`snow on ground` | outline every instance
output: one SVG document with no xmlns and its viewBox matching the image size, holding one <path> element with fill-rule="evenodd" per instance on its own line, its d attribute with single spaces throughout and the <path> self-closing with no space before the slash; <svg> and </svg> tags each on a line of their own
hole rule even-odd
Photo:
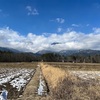
<svg viewBox="0 0 100 100">
<path fill-rule="evenodd" d="M 31 78 L 30 76 L 30 72 L 31 74 L 33 70 L 23 70 L 23 73 L 21 74 L 22 75 L 17 78 L 13 79 L 10 83 L 12 86 L 18 89 L 19 92 L 23 86 L 24 87 Z"/>
<path fill-rule="evenodd" d="M 8 91 L 4 89 L 3 89 L 0 95 L 0 100 L 7 100 Z"/>
<path fill-rule="evenodd" d="M 0 85 L 2 86 L 4 84 L 9 82 L 10 84 L 11 85 L 17 89 L 18 91 L 22 90 L 20 89 L 25 86 L 31 78 L 32 74 L 33 76 L 34 70 L 34 69 L 19 68 L 18 68 L 1 68 L 0 71 Z"/>
<path fill-rule="evenodd" d="M 47 91 L 45 90 L 46 86 L 46 85 L 41 72 L 40 71 L 39 83 L 38 91 L 38 95 L 42 96 L 43 95 L 47 95 Z"/>
<path fill-rule="evenodd" d="M 44 80 L 41 79 L 41 73 L 40 75 L 39 86 L 38 91 L 38 95 L 43 95 L 44 91 L 44 85 L 45 87 Z"/>
<path fill-rule="evenodd" d="M 85 80 L 94 79 L 99 79 L 100 81 L 100 71 L 70 71 L 72 74 L 80 78 Z"/>
<path fill-rule="evenodd" d="M 38 95 L 43 95 L 44 91 L 44 85 L 45 87 L 44 82 L 45 81 L 43 81 L 40 79 L 38 91 Z"/>
</svg>

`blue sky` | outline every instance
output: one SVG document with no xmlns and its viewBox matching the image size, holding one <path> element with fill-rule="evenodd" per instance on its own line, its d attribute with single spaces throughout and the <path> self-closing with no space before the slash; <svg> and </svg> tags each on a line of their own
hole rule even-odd
<svg viewBox="0 0 100 100">
<path fill-rule="evenodd" d="M 45 32 L 51 33 L 52 32 L 57 32 L 57 28 L 59 27 L 64 29 L 62 30 L 65 31 L 68 27 L 73 28 L 78 31 L 87 32 L 85 33 L 92 31 L 91 27 L 99 27 L 100 25 L 98 22 L 100 19 L 100 0 L 0 0 L 0 10 L 1 8 L 2 12 L 0 12 L 0 27 L 8 26 L 13 29 L 21 33 L 22 34 L 26 34 L 29 32 L 31 32 L 37 34 L 41 34 Z M 28 5 L 32 10 L 36 9 L 38 14 L 31 14 L 31 13 L 32 12 L 27 9 Z M 57 22 L 56 19 L 58 18 L 60 18 L 64 19 L 64 23 Z M 72 24 L 76 24 L 76 27 L 72 27 Z M 28 12 L 30 12 L 30 14 L 28 16 Z"/>
<path fill-rule="evenodd" d="M 33 40 L 31 39 L 29 39 L 30 43 L 34 43 L 29 46 L 30 49 L 26 50 L 27 51 L 31 51 L 35 52 L 39 50 L 46 49 L 58 49 L 60 48 L 58 47 L 63 47 L 64 43 L 75 42 L 76 40 L 79 44 L 78 39 L 80 37 L 76 37 L 76 34 L 77 35 L 84 34 L 84 37 L 90 36 L 90 34 L 100 35 L 99 33 L 100 23 L 100 0 L 0 0 L 0 30 L 4 33 L 0 33 L 1 34 L 4 36 L 4 34 L 10 34 L 10 31 L 13 35 L 14 34 L 16 33 L 19 37 L 20 38 L 24 37 L 27 41 L 28 40 L 28 36 L 31 34 L 33 38 Z M 56 39 L 52 40 L 46 44 L 42 41 L 45 46 L 38 49 L 40 47 L 36 47 L 35 49 L 35 41 L 34 36 L 36 36 L 35 38 L 43 37 L 41 39 L 46 38 L 45 42 L 47 42 L 47 40 L 55 34 L 58 36 L 53 36 L 53 38 L 58 38 L 58 40 Z M 70 34 L 72 32 L 76 32 L 74 37 L 75 37 L 77 38 L 73 40 L 72 38 L 64 41 L 60 40 L 63 36 L 65 34 L 69 36 L 69 32 Z M 7 46 L 7 42 L 6 44 L 5 41 L 9 42 L 8 40 L 12 38 L 10 38 L 5 37 L 1 42 L 0 46 Z M 14 46 L 13 47 L 12 43 L 9 43 L 9 46 L 13 48 L 19 48 L 22 50 L 26 48 L 21 45 L 20 47 Z M 98 45 L 97 47 L 94 46 L 95 44 L 92 46 L 89 45 L 87 48 L 90 49 L 99 49 Z M 60 43 L 54 46 L 56 47 L 51 47 L 50 43 L 52 42 L 58 42 Z M 67 45 L 69 44 L 67 44 L 66 49 L 74 49 L 72 48 L 72 44 Z M 84 45 L 82 48 L 81 44 L 79 48 L 73 48 L 76 49 L 84 49 Z M 13 40 L 15 43 L 19 42 L 18 40 Z M 22 43 L 23 40 L 21 38 L 20 43 Z M 80 42 L 84 44 L 84 41 L 82 41 Z M 26 40 L 26 44 L 23 45 L 28 45 Z M 96 41 L 99 45 L 99 39 L 98 42 Z M 92 42 L 88 44 L 93 44 Z M 69 46 L 70 45 L 71 45 L 71 47 Z"/>
</svg>

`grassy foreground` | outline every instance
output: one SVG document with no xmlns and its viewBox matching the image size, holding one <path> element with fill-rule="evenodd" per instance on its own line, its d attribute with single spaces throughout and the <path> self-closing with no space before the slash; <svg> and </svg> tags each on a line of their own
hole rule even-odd
<svg viewBox="0 0 100 100">
<path fill-rule="evenodd" d="M 75 76 L 72 72 L 73 71 L 92 71 L 92 72 L 96 71 L 100 71 L 100 64 L 81 64 L 65 63 L 61 63 L 55 62 L 57 63 L 0 63 L 0 68 L 8 68 L 6 67 L 13 68 L 31 68 L 36 70 L 34 75 L 30 82 L 29 82 L 25 88 L 25 90 L 22 97 L 17 99 L 18 100 L 100 100 L 100 76 L 95 79 L 93 79 L 85 80 L 79 77 Z M 39 96 L 37 93 L 37 92 L 39 85 L 39 80 L 40 74 L 41 72 L 46 83 L 48 92 L 46 96 Z M 11 100 L 16 100 L 14 99 L 13 99 Z M 36 66 L 39 65 L 38 67 Z"/>
<path fill-rule="evenodd" d="M 88 80 L 83 80 L 71 74 L 70 71 L 66 71 L 60 68 L 54 67 L 53 67 L 50 65 L 41 63 L 40 66 L 41 64 L 41 68 L 44 76 L 48 84 L 50 90 L 49 95 L 51 95 L 47 98 L 50 100 L 100 100 L 100 82 L 97 81 L 99 80 L 92 80 L 86 81 Z"/>
<path fill-rule="evenodd" d="M 36 62 L 26 63 L 28 62 L 17 62 L 15 63 L 0 63 L 0 68 L 31 68 L 34 69 L 32 68 L 36 69 L 38 63 Z"/>
</svg>

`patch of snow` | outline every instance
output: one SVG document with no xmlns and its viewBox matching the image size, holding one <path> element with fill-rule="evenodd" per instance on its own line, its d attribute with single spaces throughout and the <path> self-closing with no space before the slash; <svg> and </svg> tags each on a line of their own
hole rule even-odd
<svg viewBox="0 0 100 100">
<path fill-rule="evenodd" d="M 19 92 L 23 86 L 24 87 L 28 82 L 31 78 L 30 79 L 30 74 L 34 72 L 31 72 L 34 70 L 25 70 L 24 73 L 20 74 L 22 75 L 20 76 L 17 78 L 16 78 L 9 83 L 14 87 L 18 89 Z"/>
<path fill-rule="evenodd" d="M 18 74 L 16 75 L 16 74 L 3 78 L 0 79 L 0 85 L 4 84 L 2 83 L 7 83 L 8 82 L 15 77 L 15 76 L 20 75 L 20 73 Z"/>
<path fill-rule="evenodd" d="M 3 89 L 2 93 L 0 95 L 0 100 L 7 100 L 8 91 L 4 89 Z"/>
<path fill-rule="evenodd" d="M 96 78 L 100 79 L 100 71 L 70 71 L 72 74 L 82 79 L 88 80 L 89 79 L 96 79 Z"/>
<path fill-rule="evenodd" d="M 40 78 L 39 82 L 38 95 L 42 96 L 44 94 L 45 90 L 44 91 L 45 84 L 44 80 L 42 78 L 42 74 L 40 72 L 40 77 L 38 78 Z M 45 92 L 45 94 L 46 94 L 46 93 Z"/>
<path fill-rule="evenodd" d="M 28 82 L 31 78 L 32 74 L 33 76 L 34 70 L 34 69 L 20 68 L 1 68 L 0 73 L 0 85 L 2 85 L 3 87 L 4 83 L 8 83 L 9 82 L 13 87 L 17 88 L 18 91 L 20 91 L 22 87 L 24 87 Z"/>
<path fill-rule="evenodd" d="M 38 91 L 38 95 L 43 95 L 44 91 L 44 85 L 45 87 L 44 82 L 42 79 L 40 79 Z"/>
<path fill-rule="evenodd" d="M 19 92 L 23 86 L 24 87 L 26 85 L 27 81 L 25 79 L 18 77 L 20 78 L 16 78 L 9 83 L 14 87 L 18 89 Z"/>
<path fill-rule="evenodd" d="M 0 100 L 4 100 L 4 99 L 0 94 Z"/>
</svg>

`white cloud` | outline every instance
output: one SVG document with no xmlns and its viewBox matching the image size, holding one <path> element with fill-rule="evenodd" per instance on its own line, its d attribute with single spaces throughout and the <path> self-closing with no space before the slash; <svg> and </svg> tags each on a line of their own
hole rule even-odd
<svg viewBox="0 0 100 100">
<path fill-rule="evenodd" d="M 28 12 L 27 14 L 30 15 L 39 15 L 39 14 L 36 8 L 32 8 L 31 6 L 26 6 L 26 8 Z"/>
<path fill-rule="evenodd" d="M 62 24 L 65 22 L 65 19 L 61 18 L 57 18 L 54 20 L 49 20 L 55 22 Z"/>
<path fill-rule="evenodd" d="M 100 33 L 100 28 L 93 28 L 93 31 L 96 33 Z"/>
<path fill-rule="evenodd" d="M 66 21 L 62 18 L 56 18 L 56 21 L 59 23 L 64 23 Z"/>
<path fill-rule="evenodd" d="M 13 30 L 8 27 L 6 28 L 0 28 L 0 46 L 4 47 L 8 47 L 13 48 L 24 51 L 38 52 L 37 51 L 45 49 L 48 50 L 53 50 L 58 51 L 62 50 L 79 49 L 95 49 L 100 50 L 100 28 L 94 28 L 92 33 L 85 34 L 85 33 L 78 32 L 74 31 L 71 30 L 61 34 L 53 33 L 50 34 L 52 35 L 46 36 L 42 34 L 43 35 L 37 35 L 32 33 L 28 33 L 27 36 L 24 36 L 17 32 Z M 61 44 L 53 45 L 50 44 L 54 42 L 58 42 Z"/>
<path fill-rule="evenodd" d="M 80 27 L 82 25 L 77 24 L 73 24 L 70 26 L 76 27 Z"/>
<path fill-rule="evenodd" d="M 56 18 L 56 20 L 58 23 L 62 23 L 61 24 L 65 22 L 66 21 L 62 18 Z"/>
</svg>

